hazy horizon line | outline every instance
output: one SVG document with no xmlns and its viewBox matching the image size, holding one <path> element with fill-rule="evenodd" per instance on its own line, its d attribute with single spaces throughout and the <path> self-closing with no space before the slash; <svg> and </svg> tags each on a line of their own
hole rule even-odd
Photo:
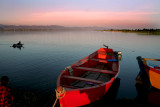
<svg viewBox="0 0 160 107">
<path fill-rule="evenodd" d="M 160 29 L 160 28 L 151 28 L 143 27 L 139 28 L 141 27 L 137 28 L 122 28 L 124 27 L 120 28 L 118 28 L 103 26 L 72 26 L 58 25 L 53 24 L 49 25 L 44 25 L 40 24 L 38 25 L 32 24 L 34 25 L 21 24 L 22 25 L 14 24 L 0 24 L 0 25 L 7 26 L 53 26 L 62 27 L 66 27 L 73 28 L 71 27 L 75 28 L 73 27 L 77 28 L 76 27 L 84 28 L 88 27 L 89 28 L 95 27 L 100 28 L 115 29 Z"/>
</svg>

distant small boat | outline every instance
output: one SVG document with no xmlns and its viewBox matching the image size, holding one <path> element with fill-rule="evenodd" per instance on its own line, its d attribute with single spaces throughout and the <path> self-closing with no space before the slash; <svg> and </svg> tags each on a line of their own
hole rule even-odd
<svg viewBox="0 0 160 107">
<path fill-rule="evenodd" d="M 153 59 L 147 58 L 143 58 L 139 56 L 140 57 L 136 57 L 138 58 L 142 61 L 141 68 L 144 69 L 143 72 L 147 72 L 146 73 L 149 79 L 149 81 L 152 87 L 153 86 L 155 88 L 160 89 L 160 65 L 155 65 L 151 64 L 153 65 L 147 63 L 149 62 L 146 61 L 160 61 L 160 59 Z"/>
<path fill-rule="evenodd" d="M 17 48 L 15 47 L 19 48 L 23 47 L 23 44 L 13 44 L 12 47 Z"/>
<path fill-rule="evenodd" d="M 104 96 L 111 86 L 113 82 L 114 82 L 118 75 L 120 70 L 119 69 L 119 61 L 117 57 L 118 55 L 119 57 L 119 52 L 115 52 L 107 47 L 108 48 L 101 48 L 88 56 L 79 61 L 68 67 L 64 70 L 62 72 L 59 76 L 57 80 L 57 89 L 56 91 L 58 99 L 59 97 L 60 106 L 63 107 L 73 107 L 82 106 L 93 102 L 99 99 L 103 96 Z"/>
<path fill-rule="evenodd" d="M 10 47 L 17 48 L 22 48 L 24 44 L 23 45 L 20 41 L 16 44 L 14 44 Z"/>
</svg>

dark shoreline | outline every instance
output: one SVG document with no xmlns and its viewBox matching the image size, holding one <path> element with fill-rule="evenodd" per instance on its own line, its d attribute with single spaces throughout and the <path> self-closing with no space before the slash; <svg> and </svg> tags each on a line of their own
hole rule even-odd
<svg viewBox="0 0 160 107">
<path fill-rule="evenodd" d="M 158 29 L 152 29 L 154 28 L 148 29 L 145 28 L 141 29 L 109 29 L 105 27 L 69 27 L 54 25 L 47 25 L 49 26 L 45 25 L 47 26 L 43 25 L 4 25 L 0 24 L 0 30 L 1 32 L 8 31 L 18 32 L 18 31 L 22 32 L 20 31 L 66 31 L 70 30 L 75 31 L 105 31 L 116 32 L 131 33 L 135 33 L 147 35 L 160 35 L 160 29 L 156 28 Z"/>
<path fill-rule="evenodd" d="M 52 107 L 54 102 L 56 98 L 55 92 L 51 92 L 43 94 L 43 93 L 36 92 L 32 91 L 18 91 L 13 94 L 14 96 L 14 102 L 12 107 Z M 83 106 L 81 107 L 113 107 L 117 106 L 130 107 L 138 107 L 142 106 L 146 107 L 149 106 L 153 107 L 155 106 L 149 103 L 144 99 L 142 99 L 137 97 L 134 99 L 121 98 L 119 99 L 113 99 L 108 97 L 108 94 L 107 94 L 99 100 L 96 101 L 90 104 Z M 60 105 L 58 101 L 56 104 L 56 107 L 60 107 Z"/>
<path fill-rule="evenodd" d="M 147 95 L 145 89 L 145 87 L 141 84 L 136 84 L 136 88 L 139 93 L 138 94 L 136 97 L 137 98 L 130 99 L 126 98 L 122 98 L 116 99 L 120 83 L 120 79 L 119 79 L 114 82 L 114 83 L 108 91 L 101 99 L 87 105 L 81 106 L 84 107 L 114 107 L 118 106 L 129 107 L 148 107 L 156 107 L 156 105 L 154 105 L 147 101 Z M 52 107 L 56 99 L 56 95 L 54 89 L 49 91 L 45 93 L 39 91 L 27 90 L 21 90 L 13 89 L 12 91 L 14 98 L 14 100 L 13 107 Z M 60 106 L 59 102 L 57 102 L 55 107 L 60 107 Z"/>
<path fill-rule="evenodd" d="M 106 28 L 102 27 L 70 27 L 55 25 L 45 25 L 47 26 L 43 25 L 4 25 L 0 24 L 0 31 L 57 31 L 70 30 L 74 30 L 72 31 L 76 30 L 75 31 L 79 30 L 77 31 L 81 30 L 79 31 L 84 30 L 101 30 Z"/>
<path fill-rule="evenodd" d="M 104 31 L 117 32 L 130 33 L 134 33 L 143 34 L 146 35 L 144 34 L 151 35 L 160 35 L 160 29 L 136 29 L 132 30 L 126 29 L 111 29 L 107 30 L 101 30 L 99 31 Z"/>
</svg>

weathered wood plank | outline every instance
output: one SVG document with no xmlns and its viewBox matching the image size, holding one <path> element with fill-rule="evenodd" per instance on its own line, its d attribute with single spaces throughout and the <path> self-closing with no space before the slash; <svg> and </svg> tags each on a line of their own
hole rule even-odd
<svg viewBox="0 0 160 107">
<path fill-rule="evenodd" d="M 102 73 L 111 74 L 115 74 L 118 73 L 113 71 L 107 70 L 98 69 L 94 68 L 82 67 L 81 67 L 74 67 L 72 68 L 77 69 L 89 71 Z"/>
<path fill-rule="evenodd" d="M 64 75 L 63 77 L 65 78 L 78 80 L 83 81 L 92 82 L 93 83 L 100 84 L 104 83 L 104 82 L 91 79 L 90 79 L 79 77 L 72 76 Z"/>
<path fill-rule="evenodd" d="M 92 59 L 94 58 L 88 60 L 96 61 L 104 63 L 108 63 L 108 61 L 103 59 Z"/>
</svg>

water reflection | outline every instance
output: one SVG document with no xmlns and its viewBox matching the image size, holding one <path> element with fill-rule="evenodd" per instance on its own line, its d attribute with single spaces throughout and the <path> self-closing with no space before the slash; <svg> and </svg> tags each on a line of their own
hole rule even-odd
<svg viewBox="0 0 160 107">
<path fill-rule="evenodd" d="M 24 48 L 24 46 L 23 45 L 19 46 L 18 46 L 14 44 L 12 45 L 14 46 L 9 46 L 15 48 L 16 48 L 20 50 Z"/>
<path fill-rule="evenodd" d="M 156 106 L 160 106 L 160 90 L 156 89 L 152 87 L 149 92 L 148 94 L 147 101 L 152 104 Z"/>
<path fill-rule="evenodd" d="M 137 93 L 136 99 L 138 103 L 144 105 L 149 106 L 147 105 L 152 106 L 160 106 L 160 90 L 157 89 L 151 86 L 148 76 L 144 68 L 143 64 L 141 60 L 141 59 L 140 55 L 138 58 L 137 56 L 137 60 L 139 65 L 140 70 L 136 78 L 136 83 L 135 85 Z"/>
<path fill-rule="evenodd" d="M 136 98 L 137 102 L 141 103 L 139 104 L 154 106 L 160 106 L 160 90 L 156 89 L 157 88 L 151 87 L 151 88 L 143 84 L 136 83 L 135 87 L 136 86 L 137 93 L 137 97 Z"/>
</svg>

